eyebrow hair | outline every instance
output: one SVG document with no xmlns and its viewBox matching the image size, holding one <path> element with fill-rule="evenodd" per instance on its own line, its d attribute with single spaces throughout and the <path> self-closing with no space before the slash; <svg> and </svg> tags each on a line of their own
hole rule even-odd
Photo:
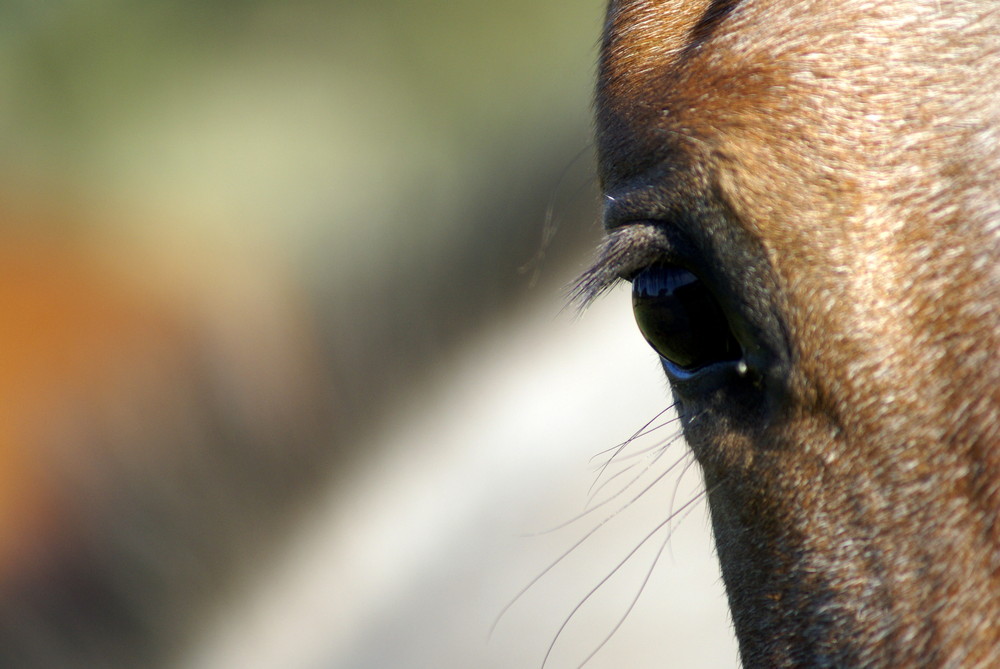
<svg viewBox="0 0 1000 669">
<path fill-rule="evenodd" d="M 586 309 L 592 302 L 622 280 L 628 280 L 641 270 L 662 258 L 666 240 L 662 230 L 652 223 L 638 223 L 614 229 L 608 233 L 597 252 L 595 261 L 574 283 L 570 292 L 570 302 L 577 305 L 580 310 Z"/>
</svg>

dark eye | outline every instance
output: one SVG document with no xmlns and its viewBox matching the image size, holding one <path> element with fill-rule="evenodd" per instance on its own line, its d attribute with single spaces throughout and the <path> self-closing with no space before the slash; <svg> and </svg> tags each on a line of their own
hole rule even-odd
<svg viewBox="0 0 1000 669">
<path fill-rule="evenodd" d="M 690 272 L 676 267 L 661 265 L 645 269 L 633 279 L 633 307 L 638 326 L 644 337 L 659 355 L 680 368 L 691 371 L 719 362 L 739 360 L 742 356 L 741 347 L 732 334 L 723 311 L 703 282 Z"/>
</svg>

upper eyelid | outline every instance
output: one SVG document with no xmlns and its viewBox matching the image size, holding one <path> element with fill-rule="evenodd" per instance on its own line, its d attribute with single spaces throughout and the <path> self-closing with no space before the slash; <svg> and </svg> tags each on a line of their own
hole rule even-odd
<svg viewBox="0 0 1000 669">
<path fill-rule="evenodd" d="M 681 193 L 676 191 L 664 192 L 663 186 L 654 178 L 651 183 L 643 183 L 639 185 L 631 184 L 614 190 L 604 194 L 603 224 L 606 231 L 610 233 L 621 228 L 645 222 L 659 221 L 664 222 L 676 219 L 679 213 L 687 209 L 682 203 Z"/>
<path fill-rule="evenodd" d="M 679 263 L 676 244 L 673 240 L 692 203 L 680 190 L 671 190 L 665 193 L 663 184 L 670 180 L 661 175 L 647 174 L 643 178 L 620 186 L 604 194 L 604 207 L 603 222 L 606 234 L 593 265 L 579 277 L 571 290 L 571 300 L 583 308 L 623 279 L 629 280 L 642 270 L 656 263 Z"/>
</svg>

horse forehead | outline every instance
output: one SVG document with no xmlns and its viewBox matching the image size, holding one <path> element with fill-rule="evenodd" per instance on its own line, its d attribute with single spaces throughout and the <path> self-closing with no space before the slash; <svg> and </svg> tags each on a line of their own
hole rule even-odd
<svg viewBox="0 0 1000 669">
<path fill-rule="evenodd" d="M 660 68 L 666 63 L 674 62 L 688 44 L 693 30 L 712 4 L 711 0 L 612 0 L 609 6 L 605 28 L 604 59 L 617 75 L 645 73 Z"/>
<path fill-rule="evenodd" d="M 741 136 L 759 138 L 784 131 L 778 118 L 797 116 L 808 90 L 789 95 L 797 85 L 790 78 L 794 73 L 816 68 L 820 51 L 812 47 L 810 64 L 793 65 L 801 57 L 800 41 L 793 33 L 808 32 L 803 25 L 780 17 L 790 3 L 779 0 L 612 0 L 608 8 L 601 50 L 597 96 L 598 145 L 604 186 L 613 188 L 650 164 L 686 155 L 693 158 L 707 144 L 691 145 L 690 140 L 709 140 L 738 149 L 726 129 L 755 127 L 753 133 L 743 132 Z M 835 4 L 845 0 L 826 0 Z"/>
<path fill-rule="evenodd" d="M 696 87 L 699 81 L 715 79 L 721 69 L 728 77 L 727 84 L 750 72 L 756 80 L 807 73 L 834 78 L 861 78 L 882 75 L 892 66 L 895 75 L 922 81 L 927 74 L 919 70 L 928 65 L 943 68 L 999 51 L 996 32 L 1000 27 L 1000 6 L 993 0 L 907 0 L 897 3 L 880 3 L 864 0 L 611 0 L 608 6 L 601 51 L 599 88 L 603 100 L 612 103 L 619 98 L 634 104 L 661 102 L 655 96 L 671 89 L 684 95 L 683 86 Z M 664 86 L 664 78 L 684 72 Z"/>
<path fill-rule="evenodd" d="M 969 81 L 1000 83 L 1000 6 L 993 0 L 907 0 L 901 3 L 874 3 L 862 0 L 614 0 L 609 5 L 602 44 L 597 97 L 599 147 L 607 161 L 656 152 L 667 130 L 672 138 L 680 137 L 774 144 L 806 142 L 836 159 L 852 156 L 865 162 L 858 148 L 870 142 L 884 155 L 914 157 L 907 147 L 918 144 L 922 135 L 939 136 L 943 127 L 996 126 L 998 97 L 995 87 L 968 86 Z"/>
<path fill-rule="evenodd" d="M 600 128 L 607 133 L 614 125 L 612 142 L 640 140 L 656 127 L 684 125 L 684 129 L 710 133 L 727 119 L 737 115 L 746 123 L 770 92 L 785 87 L 791 61 L 796 60 L 792 35 L 780 34 L 788 29 L 789 21 L 760 20 L 783 10 L 782 3 L 766 0 L 613 0 L 609 5 L 602 44 L 597 95 Z M 774 48 L 788 50 L 779 57 Z M 688 123 L 707 126 L 698 130 Z M 815 48 L 810 57 L 818 58 Z"/>
<path fill-rule="evenodd" d="M 787 75 L 789 69 L 812 70 L 863 66 L 861 61 L 874 55 L 876 50 L 853 43 L 867 14 L 886 14 L 869 3 L 840 0 L 790 2 L 779 0 L 613 0 L 609 3 L 602 44 L 599 85 L 601 102 L 614 107 L 668 106 L 673 99 L 703 98 L 706 90 L 723 93 L 735 82 L 776 85 L 778 76 Z M 740 77 L 751 70 L 754 77 Z"/>
</svg>

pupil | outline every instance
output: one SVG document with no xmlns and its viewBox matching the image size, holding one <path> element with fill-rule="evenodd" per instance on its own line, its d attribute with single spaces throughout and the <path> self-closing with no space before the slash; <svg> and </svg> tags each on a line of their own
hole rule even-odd
<svg viewBox="0 0 1000 669">
<path fill-rule="evenodd" d="M 633 309 L 639 328 L 645 339 L 659 355 L 682 368 L 692 370 L 718 362 L 739 360 L 743 354 L 729 327 L 728 322 L 720 306 L 702 281 L 689 271 L 669 266 L 655 266 L 645 270 L 633 279 Z"/>
</svg>

